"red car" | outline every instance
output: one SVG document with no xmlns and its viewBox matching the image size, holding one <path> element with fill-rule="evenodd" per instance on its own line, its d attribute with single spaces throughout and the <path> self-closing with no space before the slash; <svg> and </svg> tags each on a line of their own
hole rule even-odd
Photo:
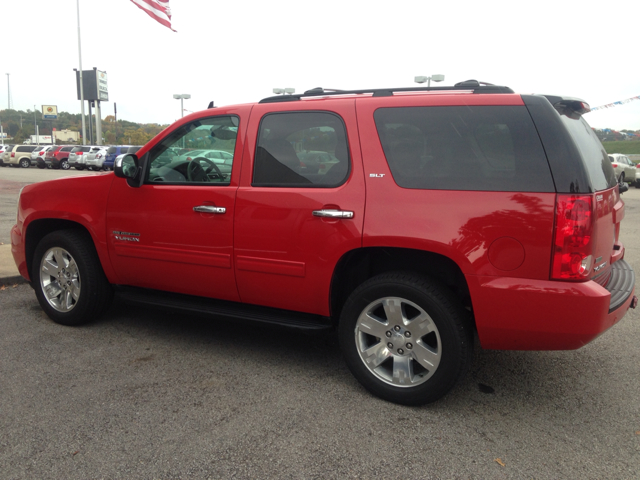
<svg viewBox="0 0 640 480">
<path fill-rule="evenodd" d="M 471 364 L 475 331 L 483 349 L 579 349 L 619 321 L 638 302 L 634 294 L 635 276 L 618 236 L 625 209 L 608 156 L 582 116 L 590 107 L 574 98 L 516 94 L 510 88 L 467 81 L 452 86 L 344 91 L 311 90 L 302 94 L 266 98 L 258 103 L 205 110 L 180 119 L 136 153 L 117 159 L 114 172 L 26 185 L 19 199 L 18 222 L 12 229 L 12 252 L 21 274 L 29 280 L 44 311 L 57 323 L 78 326 L 106 312 L 114 293 L 139 304 L 202 313 L 306 329 L 337 328 L 343 355 L 356 378 L 373 393 L 392 402 L 414 405 L 435 401 L 449 391 Z M 234 156 L 225 169 L 205 154 L 215 149 Z M 186 148 L 206 152 L 188 160 L 179 154 Z"/>
<path fill-rule="evenodd" d="M 68 162 L 69 153 L 77 146 L 73 145 L 67 145 L 65 146 L 59 146 L 47 152 L 45 158 L 45 163 L 47 168 L 61 169 L 66 170 L 70 168 Z"/>
</svg>

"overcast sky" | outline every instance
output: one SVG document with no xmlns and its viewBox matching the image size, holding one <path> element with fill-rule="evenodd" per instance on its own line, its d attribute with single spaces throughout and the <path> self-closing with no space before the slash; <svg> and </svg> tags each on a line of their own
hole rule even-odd
<svg viewBox="0 0 640 480">
<path fill-rule="evenodd" d="M 274 87 L 294 87 L 297 93 L 315 87 L 346 89 L 413 86 L 416 75 L 445 74 L 444 86 L 471 79 L 509 86 L 516 92 L 566 95 L 582 98 L 594 107 L 640 95 L 640 69 L 637 50 L 640 27 L 640 0 L 621 0 L 592 3 L 560 0 L 527 2 L 503 1 L 403 1 L 383 2 L 352 0 L 288 1 L 171 0 L 174 32 L 154 21 L 129 0 L 80 0 L 82 66 L 85 71 L 96 67 L 108 74 L 109 102 L 103 102 L 103 118 L 113 113 L 113 103 L 117 102 L 118 118 L 144 123 L 171 123 L 180 117 L 180 103 L 172 94 L 192 94 L 183 106 L 190 111 L 203 110 L 212 99 L 219 106 L 257 101 L 271 95 Z M 79 67 L 76 0 L 2 0 L 0 4 L 0 110 L 7 108 L 7 72 L 9 77 L 12 108 L 26 110 L 56 104 L 59 111 L 80 112 L 73 69 Z M 595 128 L 640 129 L 640 99 L 624 105 L 587 114 L 586 120 Z"/>
</svg>

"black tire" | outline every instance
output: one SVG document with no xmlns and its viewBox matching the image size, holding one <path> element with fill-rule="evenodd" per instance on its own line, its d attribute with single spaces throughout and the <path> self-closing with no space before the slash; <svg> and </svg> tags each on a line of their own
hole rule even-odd
<svg viewBox="0 0 640 480">
<path fill-rule="evenodd" d="M 59 167 L 57 168 L 64 170 L 69 170 L 70 168 L 70 164 L 69 166 L 68 160 L 64 159 L 59 163 Z"/>
<path fill-rule="evenodd" d="M 105 276 L 96 251 L 90 236 L 87 232 L 76 229 L 55 231 L 45 236 L 38 245 L 34 253 L 31 280 L 41 307 L 50 318 L 57 323 L 65 325 L 81 325 L 100 317 L 110 306 L 113 296 L 113 291 Z"/>
<path fill-rule="evenodd" d="M 31 162 L 30 159 L 26 158 L 24 158 L 19 161 L 19 166 L 22 168 L 28 168 L 31 166 Z"/>
<path fill-rule="evenodd" d="M 46 167 L 46 165 L 44 164 L 38 163 L 37 166 L 39 169 L 45 169 Z"/>
<path fill-rule="evenodd" d="M 339 331 L 340 345 L 348 367 L 359 382 L 374 395 L 391 402 L 407 405 L 420 405 L 436 401 L 447 393 L 468 371 L 473 357 L 473 332 L 469 312 L 463 308 L 459 300 L 447 289 L 425 277 L 408 272 L 394 272 L 376 276 L 363 283 L 351 294 L 344 307 L 340 319 Z M 397 316 L 391 315 L 392 311 L 399 312 Z"/>
<path fill-rule="evenodd" d="M 74 166 L 75 169 L 80 171 L 84 170 L 85 167 L 83 166 L 79 166 L 78 165 Z"/>
</svg>

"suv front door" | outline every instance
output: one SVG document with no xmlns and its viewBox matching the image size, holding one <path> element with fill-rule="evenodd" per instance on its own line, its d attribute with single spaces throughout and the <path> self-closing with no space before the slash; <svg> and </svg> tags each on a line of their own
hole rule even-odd
<svg viewBox="0 0 640 480">
<path fill-rule="evenodd" d="M 116 178 L 111 189 L 107 211 L 108 242 L 112 263 L 121 284 L 235 301 L 239 300 L 232 265 L 234 207 L 242 152 L 242 142 L 238 139 L 243 131 L 242 118 L 249 110 L 242 108 L 215 110 L 216 116 L 206 116 L 178 125 L 147 151 L 146 168 L 144 183 L 140 188 L 131 188 L 124 179 Z M 195 150 L 211 149 L 224 150 L 235 156 L 230 174 L 221 173 L 210 160 L 196 157 L 191 160 L 180 158 L 179 152 L 186 149 Z"/>
</svg>

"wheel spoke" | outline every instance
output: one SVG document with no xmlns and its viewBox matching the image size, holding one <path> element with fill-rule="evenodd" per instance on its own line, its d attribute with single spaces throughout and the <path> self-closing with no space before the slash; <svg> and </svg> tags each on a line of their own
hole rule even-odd
<svg viewBox="0 0 640 480">
<path fill-rule="evenodd" d="M 69 286 L 69 287 L 68 291 L 75 302 L 77 302 L 79 298 L 80 292 L 80 288 L 79 284 L 76 279 L 74 282 L 73 280 Z"/>
<path fill-rule="evenodd" d="M 361 315 L 356 326 L 359 331 L 379 338 L 385 338 L 385 333 L 388 329 L 388 326 L 379 319 L 375 317 L 369 312 L 368 312 Z"/>
<path fill-rule="evenodd" d="M 395 298 L 387 298 L 382 301 L 382 304 L 388 321 L 390 324 L 394 324 L 398 325 L 403 324 L 405 319 L 402 310 L 402 305 L 400 300 Z"/>
<path fill-rule="evenodd" d="M 422 311 L 418 316 L 411 320 L 409 324 L 409 328 L 419 336 L 421 337 L 436 330 L 432 319 L 426 312 Z"/>
<path fill-rule="evenodd" d="M 361 352 L 361 356 L 371 370 L 376 368 L 391 356 L 391 354 L 382 341 Z"/>
<path fill-rule="evenodd" d="M 42 272 L 46 275 L 53 277 L 57 277 L 57 276 L 60 271 L 60 269 L 58 265 L 54 264 L 51 260 L 47 259 L 44 260 L 42 267 Z"/>
<path fill-rule="evenodd" d="M 412 376 L 411 357 L 407 356 L 394 356 L 393 365 L 393 382 L 396 384 L 407 385 L 412 383 Z"/>
<path fill-rule="evenodd" d="M 422 342 L 418 342 L 414 348 L 413 353 L 413 358 L 423 367 L 431 372 L 433 372 L 438 366 L 441 358 L 441 354 L 439 351 L 435 351 L 426 346 Z"/>
</svg>

